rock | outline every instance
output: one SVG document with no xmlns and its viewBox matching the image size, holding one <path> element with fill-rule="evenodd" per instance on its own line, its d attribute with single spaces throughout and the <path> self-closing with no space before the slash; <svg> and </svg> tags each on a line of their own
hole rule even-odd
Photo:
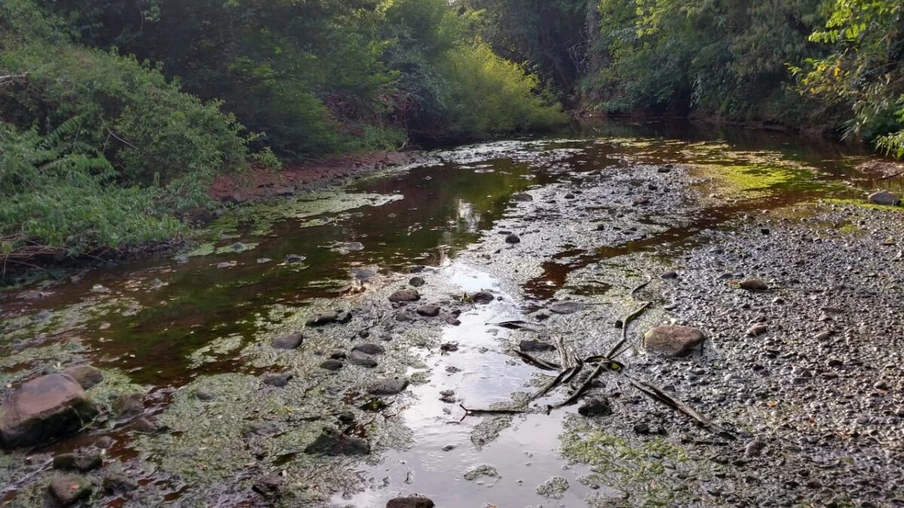
<svg viewBox="0 0 904 508">
<path fill-rule="evenodd" d="M 385 348 L 379 345 L 370 343 L 363 343 L 365 344 L 360 344 L 353 347 L 352 351 L 358 351 L 370 355 L 379 355 L 385 353 Z"/>
<path fill-rule="evenodd" d="M 101 454 L 97 452 L 79 452 L 75 453 L 67 453 L 58 455 L 53 458 L 53 469 L 72 471 L 87 472 L 101 467 L 103 460 Z"/>
<path fill-rule="evenodd" d="M 344 365 L 342 361 L 331 359 L 324 362 L 320 364 L 320 368 L 331 371 L 337 371 L 341 369 Z"/>
<path fill-rule="evenodd" d="M 489 304 L 495 300 L 495 296 L 488 292 L 484 291 L 480 291 L 472 295 L 471 299 L 474 303 L 483 304 Z"/>
<path fill-rule="evenodd" d="M 266 374 L 263 378 L 262 382 L 266 385 L 272 386 L 280 388 L 285 387 L 294 376 L 292 373 L 286 372 L 287 373 L 271 374 Z"/>
<path fill-rule="evenodd" d="M 551 499 L 561 499 L 569 488 L 568 482 L 566 478 L 558 476 L 551 478 L 536 488 L 537 494 Z"/>
<path fill-rule="evenodd" d="M 372 395 L 381 396 L 388 396 L 400 393 L 406 389 L 408 385 L 408 379 L 383 379 L 374 382 L 367 387 L 367 392 Z"/>
<path fill-rule="evenodd" d="M 519 348 L 524 352 L 539 352 L 554 351 L 557 349 L 554 345 L 535 340 L 521 340 L 519 344 Z"/>
<path fill-rule="evenodd" d="M 515 234 L 510 234 L 505 238 L 505 242 L 508 244 L 517 244 L 521 242 L 521 240 L 519 236 Z"/>
<path fill-rule="evenodd" d="M 268 500 L 276 500 L 281 496 L 284 483 L 283 478 L 276 474 L 271 474 L 255 480 L 252 485 L 252 490 Z"/>
<path fill-rule="evenodd" d="M 290 254 L 286 256 L 285 261 L 286 264 L 294 264 L 301 263 L 306 260 L 306 257 L 301 255 L 294 254 Z"/>
<path fill-rule="evenodd" d="M 155 433 L 161 430 L 161 427 L 156 423 L 144 417 L 141 417 L 134 421 L 133 425 L 133 429 L 138 432 L 148 434 Z"/>
<path fill-rule="evenodd" d="M 133 416 L 142 413 L 144 410 L 144 403 L 143 405 L 144 394 L 140 393 L 132 393 L 130 394 L 122 394 L 117 397 L 112 406 L 113 411 L 118 417 Z"/>
<path fill-rule="evenodd" d="M 572 193 L 568 193 L 563 196 L 564 199 L 575 199 L 575 195 Z"/>
<path fill-rule="evenodd" d="M 520 202 L 533 202 L 534 200 L 533 196 L 529 194 L 525 193 L 517 193 L 512 195 L 512 197 L 513 201 Z"/>
<path fill-rule="evenodd" d="M 66 507 L 71 506 L 78 502 L 89 498 L 92 492 L 92 487 L 89 480 L 75 475 L 55 476 L 51 481 L 48 487 L 48 492 L 61 506 Z"/>
<path fill-rule="evenodd" d="M 325 428 L 321 434 L 315 441 L 306 447 L 304 451 L 306 454 L 332 456 L 356 456 L 369 454 L 371 450 L 368 441 L 352 436 L 348 436 L 331 428 Z"/>
<path fill-rule="evenodd" d="M 24 383 L 14 390 L 8 398 L 0 407 L 0 447 L 9 449 L 40 444 L 79 432 L 85 424 L 90 423 L 99 412 L 77 382 L 68 376 L 61 374 L 49 374 Z"/>
<path fill-rule="evenodd" d="M 443 343 L 440 347 L 441 353 L 444 354 L 451 352 L 457 352 L 459 349 L 459 345 L 456 343 Z"/>
<path fill-rule="evenodd" d="M 657 173 L 663 173 L 661 174 L 670 173 L 674 165 L 668 164 L 664 165 L 657 168 Z"/>
<path fill-rule="evenodd" d="M 264 257 L 265 258 L 259 258 L 255 261 L 259 264 L 264 264 L 272 262 L 272 259 Z"/>
<path fill-rule="evenodd" d="M 648 352 L 668 356 L 678 357 L 687 355 L 695 348 L 704 341 L 704 336 L 701 331 L 696 328 L 685 326 L 660 326 L 650 330 L 644 335 L 643 342 L 643 346 Z"/>
<path fill-rule="evenodd" d="M 412 322 L 417 320 L 416 314 L 407 310 L 405 310 L 400 312 L 395 315 L 395 320 L 399 322 Z"/>
<path fill-rule="evenodd" d="M 499 478 L 500 475 L 495 467 L 486 464 L 482 464 L 467 471 L 463 476 L 467 481 L 473 481 L 483 477 Z"/>
<path fill-rule="evenodd" d="M 414 265 L 410 267 L 409 268 L 409 273 L 419 273 L 423 272 L 426 268 L 426 266 L 424 265 Z"/>
<path fill-rule="evenodd" d="M 422 306 L 417 309 L 417 313 L 422 316 L 429 317 L 437 317 L 440 313 L 441 309 L 438 305 L 430 304 Z"/>
<path fill-rule="evenodd" d="M 362 243 L 358 242 L 348 242 L 341 247 L 345 250 L 353 252 L 363 251 L 365 247 Z"/>
<path fill-rule="evenodd" d="M 672 279 L 676 279 L 680 276 L 677 272 L 673 271 L 668 271 L 659 276 L 663 279 L 667 279 L 665 280 Z"/>
<path fill-rule="evenodd" d="M 549 310 L 554 313 L 564 315 L 572 314 L 583 310 L 584 306 L 582 303 L 573 301 L 564 301 L 562 302 L 556 302 L 549 306 Z"/>
<path fill-rule="evenodd" d="M 331 312 L 327 313 L 318 314 L 311 318 L 306 322 L 306 326 L 311 327 L 318 327 L 323 326 L 334 323 L 338 321 L 339 315 L 337 312 Z"/>
<path fill-rule="evenodd" d="M 442 390 L 440 394 L 439 400 L 445 403 L 452 403 L 456 402 L 455 394 L 454 390 Z"/>
<path fill-rule="evenodd" d="M 237 266 L 237 262 L 235 261 L 229 261 L 227 262 L 222 262 L 217 264 L 216 267 L 218 269 L 228 269 Z"/>
<path fill-rule="evenodd" d="M 586 417 L 608 416 L 612 414 L 612 409 L 609 401 L 605 398 L 600 398 L 596 397 L 589 400 L 578 409 L 579 414 Z"/>
<path fill-rule="evenodd" d="M 768 329 L 767 325 L 761 324 L 757 324 L 747 330 L 746 334 L 750 337 L 756 337 L 763 334 L 767 333 Z"/>
<path fill-rule="evenodd" d="M 109 473 L 104 478 L 102 483 L 104 492 L 111 495 L 121 495 L 129 493 L 139 488 L 139 484 L 135 481 L 122 474 L 114 473 Z"/>
<path fill-rule="evenodd" d="M 215 395 L 209 391 L 201 389 L 197 389 L 195 392 L 195 399 L 202 401 L 210 401 L 215 399 Z"/>
<path fill-rule="evenodd" d="M 898 196 L 888 191 L 883 190 L 869 195 L 868 199 L 869 203 L 886 206 L 895 206 L 899 205 L 901 201 Z"/>
<path fill-rule="evenodd" d="M 89 365 L 79 365 L 70 367 L 64 370 L 63 373 L 71 377 L 86 390 L 91 388 L 102 382 L 104 378 L 101 370 Z"/>
<path fill-rule="evenodd" d="M 286 197 L 291 196 L 295 194 L 295 188 L 290 186 L 285 186 L 283 187 L 276 187 L 273 191 L 276 196 Z"/>
<path fill-rule="evenodd" d="M 279 337 L 273 340 L 272 347 L 278 349 L 289 350 L 298 348 L 303 342 L 303 334 L 299 332 Z"/>
<path fill-rule="evenodd" d="M 747 444 L 745 448 L 745 456 L 751 458 L 755 457 L 759 457 L 762 453 L 766 446 L 766 443 L 758 439 L 754 439 Z"/>
<path fill-rule="evenodd" d="M 108 449 L 112 448 L 116 441 L 112 437 L 108 436 L 103 436 L 94 441 L 94 446 L 100 449 Z"/>
<path fill-rule="evenodd" d="M 425 285 L 426 281 L 421 277 L 414 277 L 409 280 L 409 285 L 410 285 L 417 288 L 417 287 L 421 287 Z"/>
<path fill-rule="evenodd" d="M 768 285 L 762 281 L 757 279 L 748 279 L 740 282 L 739 287 L 742 289 L 750 291 L 763 291 L 769 289 Z"/>
<path fill-rule="evenodd" d="M 351 312 L 343 311 L 337 313 L 336 322 L 340 324 L 346 324 L 352 321 L 354 316 Z"/>
<path fill-rule="evenodd" d="M 389 302 L 412 302 L 420 300 L 420 295 L 418 291 L 413 289 L 402 289 L 392 294 L 389 298 Z"/>
<path fill-rule="evenodd" d="M 244 244 L 240 242 L 236 242 L 229 247 L 231 251 L 238 252 L 242 252 L 246 250 L 247 250 L 247 246 Z"/>
<path fill-rule="evenodd" d="M 824 331 L 814 336 L 814 339 L 820 341 L 824 341 L 832 337 L 833 333 L 833 331 Z"/>
<path fill-rule="evenodd" d="M 648 424 L 644 423 L 638 423 L 633 426 L 633 431 L 638 435 L 646 435 L 650 434 L 651 430 Z"/>
<path fill-rule="evenodd" d="M 373 368 L 377 367 L 378 363 L 376 360 L 372 358 L 368 355 L 360 351 L 353 351 L 348 357 L 348 363 L 359 366 L 367 368 Z"/>
<path fill-rule="evenodd" d="M 428 498 L 412 496 L 410 497 L 401 497 L 392 499 L 387 502 L 386 508 L 435 508 L 435 503 Z"/>
</svg>

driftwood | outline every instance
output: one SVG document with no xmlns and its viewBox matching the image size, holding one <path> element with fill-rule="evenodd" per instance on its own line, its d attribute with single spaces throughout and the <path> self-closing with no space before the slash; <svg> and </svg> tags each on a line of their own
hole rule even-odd
<svg viewBox="0 0 904 508">
<path fill-rule="evenodd" d="M 620 355 L 624 351 L 619 351 L 623 345 L 627 342 L 627 331 L 631 321 L 632 321 L 641 315 L 651 304 L 650 302 L 646 302 L 641 307 L 624 318 L 621 322 L 621 340 L 612 348 L 605 357 L 613 359 Z"/>
</svg>

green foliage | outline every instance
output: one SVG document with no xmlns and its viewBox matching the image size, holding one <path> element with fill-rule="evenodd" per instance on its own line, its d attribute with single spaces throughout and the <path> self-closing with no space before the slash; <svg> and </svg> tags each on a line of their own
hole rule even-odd
<svg viewBox="0 0 904 508">
<path fill-rule="evenodd" d="M 117 248 L 128 245 L 167 240 L 182 231 L 182 225 L 165 211 L 157 198 L 165 195 L 166 189 L 150 192 L 136 187 L 126 188 L 106 184 L 115 174 L 107 159 L 73 151 L 74 145 L 54 146 L 56 140 L 65 137 L 63 132 L 55 132 L 48 136 L 41 136 L 34 130 L 19 132 L 7 124 L 0 123 L 0 258 L 7 260 L 28 259 L 38 255 L 75 256 L 103 248 Z M 75 124 L 71 122 L 60 127 L 64 131 Z"/>
<path fill-rule="evenodd" d="M 873 140 L 878 149 L 899 158 L 904 156 L 904 29 L 904 5 L 897 1 L 887 0 L 835 0 L 830 5 L 828 20 L 824 29 L 814 31 L 809 40 L 832 46 L 833 52 L 825 58 L 809 60 L 805 71 L 797 69 L 803 75 L 802 84 L 803 90 L 828 102 L 850 106 L 854 118 L 848 123 L 848 134 L 862 135 Z"/>
<path fill-rule="evenodd" d="M 4 259 L 26 259 L 40 255 L 75 256 L 96 250 L 169 239 L 183 228 L 175 217 L 210 204 L 206 191 L 215 172 L 244 168 L 247 150 L 241 127 L 232 117 L 221 113 L 217 102 L 205 103 L 181 91 L 177 82 L 167 82 L 161 73 L 147 64 L 109 52 L 74 46 L 56 31 L 54 19 L 45 17 L 30 0 L 9 0 L 0 5 L 4 31 L 0 43 L 0 76 L 9 76 L 0 83 L 0 232 Z"/>
<path fill-rule="evenodd" d="M 449 127 L 453 135 L 464 136 L 490 137 L 506 133 L 539 130 L 566 123 L 567 118 L 556 101 L 547 93 L 543 93 L 536 75 L 526 74 L 523 66 L 506 60 L 498 56 L 485 44 L 477 42 L 472 45 L 463 46 L 452 52 L 443 70 L 448 78 L 449 93 L 446 101 L 452 122 Z"/>
</svg>

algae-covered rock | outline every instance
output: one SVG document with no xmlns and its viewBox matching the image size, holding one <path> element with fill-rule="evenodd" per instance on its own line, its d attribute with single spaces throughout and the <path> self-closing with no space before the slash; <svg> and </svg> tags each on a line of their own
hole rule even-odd
<svg viewBox="0 0 904 508">
<path fill-rule="evenodd" d="M 0 407 L 0 447 L 11 449 L 19 447 L 38 445 L 58 438 L 76 434 L 97 415 L 98 411 L 81 386 L 70 377 L 62 374 L 49 374 L 27 382 L 18 387 Z"/>
</svg>

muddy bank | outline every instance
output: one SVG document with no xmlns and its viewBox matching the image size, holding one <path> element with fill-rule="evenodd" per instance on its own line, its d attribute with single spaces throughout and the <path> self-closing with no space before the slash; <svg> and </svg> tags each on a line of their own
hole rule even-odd
<svg viewBox="0 0 904 508">
<path fill-rule="evenodd" d="M 224 175 L 217 177 L 208 194 L 216 200 L 231 203 L 245 203 L 285 197 L 331 185 L 338 185 L 350 179 L 358 178 L 387 168 L 409 164 L 417 158 L 418 154 L 414 152 L 390 152 L 346 155 L 334 157 L 316 162 L 291 164 L 277 171 L 253 168 L 244 173 L 232 176 Z"/>
<path fill-rule="evenodd" d="M 4 397 L 32 378 L 84 363 L 99 367 L 104 379 L 86 390 L 101 415 L 71 438 L 2 455 L 1 499 L 12 507 L 43 504 L 51 483 L 87 485 L 85 505 L 132 506 L 221 504 L 227 506 L 405 506 L 418 500 L 391 501 L 417 493 L 442 506 L 715 506 L 852 505 L 895 506 L 904 496 L 894 479 L 901 477 L 904 422 L 899 337 L 904 326 L 897 304 L 904 274 L 898 242 L 903 232 L 896 207 L 860 206 L 877 186 L 901 189 L 896 179 L 874 180 L 852 170 L 861 161 L 776 145 L 642 135 L 583 139 L 494 143 L 429 153 L 421 164 L 385 171 L 347 186 L 242 208 L 217 222 L 213 241 L 163 261 L 86 272 L 62 283 L 29 288 L 4 302 L 0 366 Z M 86 470 L 54 468 L 54 458 L 72 452 L 101 455 L 100 466 Z M 700 414 L 709 426 L 656 399 L 637 387 L 651 386 Z M 618 369 L 600 370 L 597 359 L 625 339 Z M 659 336 L 645 333 L 658 326 L 692 327 L 696 334 Z M 588 362 L 571 380 L 553 385 L 573 358 Z M 583 388 L 574 404 L 557 407 Z"/>
</svg>

